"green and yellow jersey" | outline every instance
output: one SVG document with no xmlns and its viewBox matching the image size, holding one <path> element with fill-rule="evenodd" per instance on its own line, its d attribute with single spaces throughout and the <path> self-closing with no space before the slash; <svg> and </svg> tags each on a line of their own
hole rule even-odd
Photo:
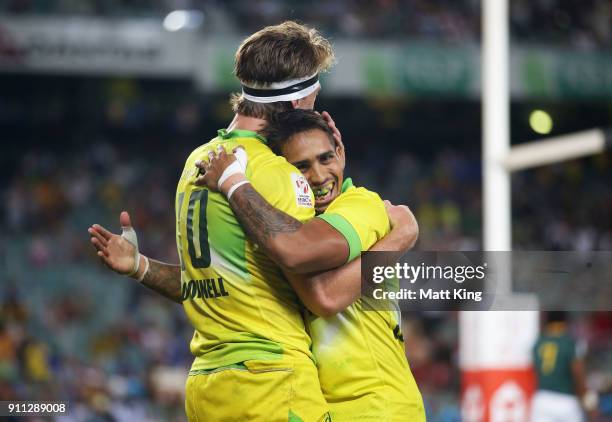
<svg viewBox="0 0 612 422">
<path fill-rule="evenodd" d="M 576 395 L 576 387 L 572 370 L 572 365 L 577 356 L 575 342 L 571 336 L 565 333 L 561 332 L 555 335 L 553 334 L 544 334 L 537 341 L 533 349 L 533 354 L 538 390 L 545 390 L 572 395 Z"/>
<path fill-rule="evenodd" d="M 221 130 L 216 138 L 193 151 L 187 160 L 177 188 L 176 197 L 176 241 L 182 268 L 181 279 L 183 307 L 195 331 L 189 347 L 195 359 L 191 369 L 191 374 L 252 360 L 274 360 L 289 356 L 312 360 L 310 339 L 305 330 L 300 301 L 278 267 L 247 238 L 224 196 L 195 185 L 198 170 L 194 161 L 204 158 L 219 145 L 229 151 L 239 145 L 244 146 L 249 158 L 246 175 L 254 187 L 270 204 L 302 222 L 314 217 L 314 198 L 304 176 L 283 158 L 272 153 L 262 137 L 251 131 L 235 130 L 228 132 Z"/>
<path fill-rule="evenodd" d="M 308 315 L 307 324 L 313 343 L 312 348 L 317 362 L 320 384 L 334 421 L 417 421 L 426 420 L 421 396 L 407 362 L 400 327 L 401 321 L 397 304 L 390 303 L 389 310 L 376 311 L 372 310 L 364 311 L 361 298 L 342 312 L 331 318 L 324 318 Z M 350 178 L 346 179 L 342 187 L 342 192 L 329 206 L 324 214 L 317 216 L 330 224 L 342 234 L 349 243 L 350 255 L 349 260 L 360 255 L 390 231 L 390 225 L 384 204 L 378 195 L 361 187 L 354 187 Z"/>
</svg>

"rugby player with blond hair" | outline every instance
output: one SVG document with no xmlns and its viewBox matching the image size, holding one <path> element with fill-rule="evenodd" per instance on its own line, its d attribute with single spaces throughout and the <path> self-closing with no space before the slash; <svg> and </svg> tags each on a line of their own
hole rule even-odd
<svg viewBox="0 0 612 422">
<path fill-rule="evenodd" d="M 301 315 L 302 305 L 296 293 L 286 281 L 280 267 L 247 238 L 224 196 L 195 185 L 199 173 L 194 163 L 220 148 L 230 151 L 242 144 L 249 157 L 248 179 L 270 204 L 301 222 L 306 222 L 314 216 L 312 192 L 298 170 L 284 159 L 275 155 L 258 132 L 266 126 L 266 121 L 276 113 L 297 108 L 312 109 L 320 86 L 317 76 L 333 64 L 333 52 L 330 43 L 314 29 L 292 22 L 285 23 L 265 28 L 246 39 L 237 50 L 235 72 L 243 87 L 241 94 L 232 96 L 232 105 L 236 115 L 226 130 L 220 130 L 216 138 L 194 150 L 187 160 L 178 184 L 176 198 L 176 233 L 180 264 L 174 265 L 152 260 L 138 252 L 137 239 L 126 212 L 121 215 L 122 235 L 118 236 L 95 224 L 89 229 L 93 242 L 102 261 L 116 272 L 131 276 L 162 295 L 182 304 L 195 331 L 190 347 L 195 358 L 186 384 L 186 412 L 190 420 L 217 420 L 306 421 L 329 420 L 328 406 L 321 392 L 310 341 Z M 341 270 L 331 270 L 327 284 L 315 285 L 306 293 L 317 297 L 317 289 L 329 285 L 342 290 L 342 277 L 333 277 Z M 381 244 L 406 246 L 404 236 L 392 232 Z M 321 261 L 321 271 L 344 263 L 344 258 Z M 405 226 L 411 224 L 405 213 L 391 209 Z M 300 192 L 294 188 L 296 181 L 302 181 Z M 320 250 L 337 246 L 332 242 Z"/>
</svg>

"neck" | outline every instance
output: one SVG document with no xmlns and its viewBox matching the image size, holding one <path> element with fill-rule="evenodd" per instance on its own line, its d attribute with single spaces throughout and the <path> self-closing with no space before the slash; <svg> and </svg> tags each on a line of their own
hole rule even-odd
<svg viewBox="0 0 612 422">
<path fill-rule="evenodd" d="M 248 130 L 258 132 L 264 128 L 267 124 L 266 120 L 259 118 L 251 117 L 240 114 L 236 114 L 227 129 L 228 132 L 235 129 L 242 130 Z"/>
</svg>

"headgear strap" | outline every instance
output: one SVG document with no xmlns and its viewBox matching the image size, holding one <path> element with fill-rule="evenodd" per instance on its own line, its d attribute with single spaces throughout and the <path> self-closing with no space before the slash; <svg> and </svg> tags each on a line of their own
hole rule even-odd
<svg viewBox="0 0 612 422">
<path fill-rule="evenodd" d="M 298 100 L 307 96 L 314 92 L 321 86 L 318 78 L 318 74 L 315 73 L 314 75 L 280 82 L 267 83 L 256 86 L 248 86 L 242 82 L 242 90 L 244 98 L 257 103 L 270 103 L 274 102 Z"/>
</svg>

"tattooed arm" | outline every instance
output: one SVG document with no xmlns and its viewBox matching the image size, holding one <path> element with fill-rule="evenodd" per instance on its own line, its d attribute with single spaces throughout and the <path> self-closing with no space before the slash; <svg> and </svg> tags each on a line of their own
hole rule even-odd
<svg viewBox="0 0 612 422">
<path fill-rule="evenodd" d="M 334 262 L 329 258 L 334 252 L 327 249 L 335 240 L 328 240 L 331 234 L 322 227 L 311 226 L 316 221 L 328 227 L 337 234 L 335 230 L 322 220 L 314 219 L 304 224 L 281 212 L 270 205 L 248 184 L 238 188 L 230 199 L 230 204 L 240 222 L 250 237 L 267 244 L 266 253 L 270 249 L 279 255 L 275 260 L 284 262 L 281 266 L 288 280 L 306 307 L 315 314 L 324 317 L 328 317 L 342 311 L 360 297 L 361 289 L 361 258 L 357 258 L 346 264 L 346 255 L 341 263 L 325 271 L 319 270 L 301 271 L 295 260 L 289 262 L 283 260 L 282 253 L 285 260 L 303 259 L 305 263 L 310 257 L 320 255 L 311 267 L 320 266 L 321 260 L 332 266 Z M 386 202 L 386 209 L 392 225 L 392 231 L 372 247 L 369 251 L 391 251 L 397 253 L 391 259 L 397 259 L 405 252 L 413 247 L 418 237 L 418 227 L 415 217 L 407 207 L 402 205 L 396 206 Z M 307 233 L 294 243 L 286 240 L 283 236 L 291 237 L 303 230 L 311 229 L 315 227 L 312 237 Z M 346 240 L 338 234 L 346 247 Z M 335 245 L 330 248 L 338 248 L 342 245 Z"/>
<path fill-rule="evenodd" d="M 343 265 L 347 260 L 349 249 L 346 239 L 330 225 L 323 220 L 315 218 L 304 224 L 275 208 L 264 199 L 248 182 L 243 172 L 235 165 L 228 176 L 226 169 L 236 161 L 233 156 L 226 154 L 224 150 L 220 150 L 218 156 L 209 153 L 209 163 L 200 162 L 195 165 L 206 173 L 198 177 L 196 184 L 214 190 L 219 190 L 227 197 L 233 212 L 248 236 L 258 244 L 283 270 L 291 285 L 307 308 L 319 316 L 327 317 L 342 311 L 359 297 L 361 289 L 361 262 L 359 258 Z M 392 229 L 388 235 L 373 246 L 370 250 L 377 251 L 395 251 L 397 256 L 389 257 L 395 259 L 414 245 L 418 236 L 418 226 L 412 212 L 406 206 L 394 206 L 387 202 L 386 207 Z M 219 186 L 219 179 L 223 180 Z"/>
<path fill-rule="evenodd" d="M 349 247 L 345 238 L 328 223 L 320 219 L 313 219 L 304 224 L 270 205 L 249 183 L 237 188 L 229 200 L 232 210 L 247 234 L 267 255 L 286 271 L 293 273 L 306 273 L 338 267 L 347 261 L 349 254 Z"/>
<path fill-rule="evenodd" d="M 165 263 L 155 260 L 149 258 L 150 266 L 141 283 L 150 289 L 175 302 L 181 304 L 181 270 L 180 265 L 176 265 Z M 141 266 L 144 265 L 141 261 Z M 139 270 L 139 272 L 145 270 Z"/>
<path fill-rule="evenodd" d="M 361 291 L 361 256 L 344 265 L 331 270 L 309 274 L 298 274 L 286 273 L 287 278 L 298 295 L 307 308 L 315 314 L 324 317 L 329 317 L 343 310 L 359 298 Z M 418 237 L 418 226 L 412 212 L 405 206 L 394 206 L 386 201 L 386 208 L 392 227 L 390 233 L 371 247 L 368 251 L 378 251 L 395 252 L 387 255 L 388 265 L 392 265 L 408 250 L 413 247 Z"/>
<path fill-rule="evenodd" d="M 196 184 L 214 190 L 220 190 L 226 196 L 235 215 L 248 236 L 253 240 L 278 264 L 289 274 L 319 272 L 315 279 L 314 275 L 310 280 L 326 286 L 337 276 L 320 272 L 343 265 L 347 260 L 349 251 L 347 240 L 333 227 L 322 219 L 313 219 L 304 224 L 272 206 L 249 184 L 241 168 L 246 168 L 246 154 L 243 153 L 241 166 L 237 165 L 236 157 L 219 148 L 218 154 L 210 153 L 208 163 L 200 162 L 195 165 L 205 173 L 197 178 Z M 414 217 L 408 208 L 403 206 L 394 207 L 389 202 L 386 209 L 394 229 L 381 244 L 384 250 L 405 250 L 412 247 L 418 235 L 418 226 Z M 337 274 L 348 275 L 345 272 L 338 270 Z M 353 268 L 358 268 L 359 264 L 354 264 Z M 236 149 L 236 154 L 241 153 Z"/>
<path fill-rule="evenodd" d="M 213 191 L 220 191 L 226 196 L 234 214 L 250 239 L 255 243 L 276 263 L 284 270 L 293 273 L 308 273 L 337 267 L 345 263 L 349 256 L 349 245 L 343 235 L 323 220 L 315 218 L 304 224 L 269 204 L 250 184 L 244 173 L 247 157 L 242 147 L 234 149 L 235 154 L 227 154 L 223 148 L 218 148 L 217 153 L 209 152 L 209 162 L 198 161 L 195 166 L 205 173 L 197 177 L 195 185 L 204 186 Z"/>
</svg>

